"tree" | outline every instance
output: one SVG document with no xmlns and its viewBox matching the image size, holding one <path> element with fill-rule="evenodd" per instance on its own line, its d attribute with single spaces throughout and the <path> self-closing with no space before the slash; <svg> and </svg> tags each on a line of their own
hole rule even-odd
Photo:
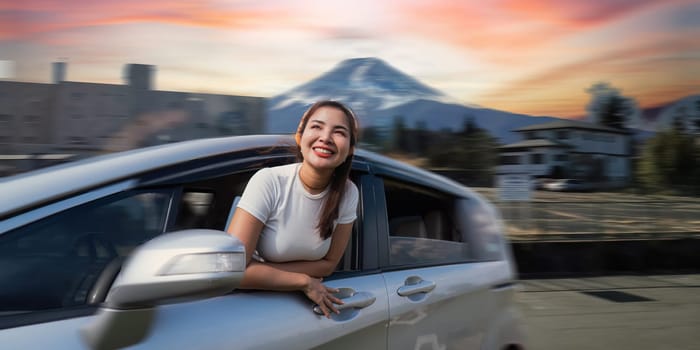
<svg viewBox="0 0 700 350">
<path fill-rule="evenodd" d="M 469 115 L 466 115 L 463 120 L 463 127 L 461 133 L 462 136 L 466 137 L 475 133 L 476 133 L 483 130 L 476 126 L 473 116 Z"/>
<path fill-rule="evenodd" d="M 699 150 L 694 141 L 693 137 L 672 129 L 667 131 L 661 132 L 647 142 L 642 153 L 639 166 L 637 170 L 638 179 L 644 188 L 653 191 L 678 190 L 684 192 L 691 191 L 700 192 L 700 183 L 697 179 L 700 175 L 700 167 Z"/>
<path fill-rule="evenodd" d="M 429 135 L 430 133 L 428 129 L 427 123 L 423 120 L 418 120 L 415 125 L 415 129 L 412 134 L 415 142 L 413 142 L 414 148 L 414 152 L 420 154 L 425 154 L 429 147 L 429 143 L 430 139 Z"/>
<path fill-rule="evenodd" d="M 371 149 L 376 150 L 381 150 L 383 146 L 383 141 L 380 137 L 376 127 L 372 126 L 361 129 L 360 134 L 360 142 L 364 144 L 369 145 Z"/>
<path fill-rule="evenodd" d="M 593 85 L 586 90 L 591 96 L 591 100 L 587 107 L 589 121 L 590 120 L 602 125 L 620 129 L 625 129 L 632 120 L 639 112 L 635 99 L 623 96 L 620 91 L 607 83 L 600 82 Z"/>
<path fill-rule="evenodd" d="M 431 166 L 443 168 L 458 169 L 465 173 L 469 180 L 475 183 L 488 183 L 492 177 L 498 158 L 498 141 L 485 130 L 480 128 L 469 119 L 465 119 L 465 129 L 455 132 L 443 131 L 435 134 L 435 140 L 428 152 Z"/>
<path fill-rule="evenodd" d="M 699 99 L 695 101 L 696 109 L 696 117 L 693 123 L 696 131 L 696 133 L 700 134 L 700 99 Z"/>
<path fill-rule="evenodd" d="M 398 115 L 394 117 L 394 122 L 392 130 L 392 142 L 391 149 L 394 151 L 406 151 L 408 144 L 408 139 L 406 133 L 406 127 L 405 122 L 403 116 Z"/>
</svg>

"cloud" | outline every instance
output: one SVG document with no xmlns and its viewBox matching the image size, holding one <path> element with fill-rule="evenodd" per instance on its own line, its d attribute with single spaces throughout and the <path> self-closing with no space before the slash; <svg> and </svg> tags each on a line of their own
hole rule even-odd
<svg viewBox="0 0 700 350">
<path fill-rule="evenodd" d="M 597 1 L 562 0 L 542 0 L 538 1 L 522 0 L 507 0 L 502 2 L 503 10 L 519 14 L 528 18 L 570 28 L 578 28 L 596 26 L 623 17 L 640 9 L 655 4 L 668 5 L 669 0 L 631 0 Z"/>
<path fill-rule="evenodd" d="M 83 0 L 62 2 L 40 1 L 31 1 L 27 4 L 17 3 L 11 6 L 0 7 L 0 31 L 5 39 L 27 39 L 40 34 L 50 34 L 59 31 L 78 29 L 90 29 L 95 27 L 116 25 L 130 23 L 161 23 L 185 26 L 232 29 L 264 26 L 284 19 L 288 14 L 282 9 L 262 8 L 258 9 L 249 7 L 235 8 L 230 7 L 223 8 L 197 1 L 173 1 L 155 0 L 151 1 L 127 0 L 116 2 Z"/>
<path fill-rule="evenodd" d="M 694 78 L 688 76 L 691 71 L 700 72 L 698 65 L 700 46 L 693 37 L 688 36 L 643 44 L 638 44 L 584 58 L 532 74 L 525 78 L 505 83 L 502 87 L 484 93 L 477 99 L 489 103 L 495 103 L 519 101 L 515 103 L 522 112 L 533 113 L 533 107 L 540 115 L 544 109 L 570 116 L 578 115 L 577 110 L 583 111 L 583 105 L 587 96 L 584 92 L 585 88 L 598 81 L 609 81 L 615 86 L 622 89 L 625 95 L 635 98 L 645 107 L 671 101 L 687 95 L 700 88 L 700 75 Z M 565 103 L 557 100 L 557 96 L 566 96 L 569 112 L 565 112 Z M 556 105 L 562 106 L 557 110 Z"/>
<path fill-rule="evenodd" d="M 480 55 L 484 59 L 501 64 L 511 64 L 569 38 L 610 24 L 621 19 L 633 16 L 639 12 L 654 6 L 672 7 L 674 3 L 685 3 L 689 0 L 620 0 L 614 1 L 544 0 L 537 1 L 525 0 L 507 0 L 487 3 L 466 1 L 462 2 L 441 1 L 433 2 L 418 2 L 397 9 L 401 18 L 397 25 L 397 30 L 446 41 Z"/>
</svg>

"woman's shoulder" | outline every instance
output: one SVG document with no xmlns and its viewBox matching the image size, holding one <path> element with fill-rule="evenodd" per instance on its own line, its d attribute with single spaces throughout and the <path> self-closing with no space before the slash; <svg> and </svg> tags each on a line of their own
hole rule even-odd
<svg viewBox="0 0 700 350">
<path fill-rule="evenodd" d="M 272 178 L 288 177 L 294 175 L 295 170 L 298 166 L 298 163 L 294 163 L 288 164 L 278 166 L 268 167 L 262 168 L 257 171 L 255 175 L 259 177 Z"/>
<path fill-rule="evenodd" d="M 358 187 L 357 186 L 354 182 L 349 179 L 346 181 L 345 188 L 345 196 L 348 197 L 352 198 L 354 197 L 358 197 L 359 193 Z"/>
<path fill-rule="evenodd" d="M 352 180 L 348 179 L 347 178 L 345 185 L 345 189 L 348 190 L 355 189 L 353 190 L 357 191 L 357 186 Z"/>
</svg>

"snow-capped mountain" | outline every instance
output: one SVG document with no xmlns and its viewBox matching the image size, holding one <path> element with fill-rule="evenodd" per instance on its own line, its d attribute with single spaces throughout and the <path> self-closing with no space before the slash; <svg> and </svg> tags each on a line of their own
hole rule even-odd
<svg viewBox="0 0 700 350">
<path fill-rule="evenodd" d="M 488 109 L 462 105 L 443 93 L 420 82 L 377 58 L 356 58 L 340 62 L 335 68 L 308 82 L 269 100 L 266 127 L 268 133 L 294 133 L 300 117 L 308 106 L 318 100 L 331 99 L 340 101 L 350 106 L 357 113 L 361 127 L 390 127 L 397 116 L 401 117 L 407 127 L 413 127 L 420 123 L 433 130 L 449 129 L 458 130 L 462 127 L 465 117 L 473 118 L 479 127 L 486 129 L 505 143 L 519 140 L 519 136 L 509 130 L 535 123 L 551 121 L 549 117 L 540 118 Z"/>
<path fill-rule="evenodd" d="M 361 127 L 391 128 L 396 117 L 402 117 L 405 126 L 411 128 L 420 125 L 432 130 L 450 129 L 455 131 L 462 129 L 465 118 L 472 118 L 477 125 L 486 130 L 504 144 L 519 141 L 522 137 L 511 130 L 530 125 L 548 122 L 559 119 L 554 117 L 525 115 L 474 106 L 466 106 L 455 101 L 445 94 L 420 82 L 377 58 L 357 58 L 343 61 L 331 70 L 314 79 L 291 90 L 268 100 L 266 131 L 270 133 L 293 133 L 302 114 L 313 102 L 324 99 L 330 99 L 340 101 L 351 107 L 358 116 Z"/>
<path fill-rule="evenodd" d="M 394 68 L 377 58 L 357 58 L 343 61 L 330 71 L 313 80 L 308 82 L 272 99 L 270 106 L 273 110 L 285 108 L 295 103 L 306 104 L 310 101 L 315 101 L 323 99 L 333 99 L 352 104 L 354 108 L 371 110 L 392 108 L 417 99 L 424 99 L 448 102 L 449 98 L 439 91 L 427 86 Z"/>
</svg>

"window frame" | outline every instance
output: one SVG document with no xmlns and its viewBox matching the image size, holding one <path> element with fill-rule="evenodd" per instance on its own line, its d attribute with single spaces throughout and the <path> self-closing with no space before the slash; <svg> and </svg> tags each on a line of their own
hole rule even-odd
<svg viewBox="0 0 700 350">
<path fill-rule="evenodd" d="M 411 264 L 403 264 L 399 265 L 391 264 L 390 258 L 391 252 L 391 245 L 390 241 L 391 237 L 389 230 L 389 220 L 387 206 L 387 200 L 384 182 L 385 177 L 393 182 L 398 182 L 413 187 L 421 187 L 438 192 L 443 195 L 451 197 L 454 202 L 452 206 L 451 210 L 457 210 L 456 201 L 469 201 L 469 199 L 443 190 L 436 186 L 431 186 L 425 183 L 415 181 L 405 176 L 398 176 L 384 175 L 375 177 L 374 186 L 374 194 L 377 219 L 377 247 L 380 261 L 379 268 L 383 271 L 393 271 L 419 268 L 460 264 L 473 263 L 479 261 L 470 254 L 459 260 L 454 259 L 439 261 L 418 262 Z M 461 234 L 464 240 L 460 243 L 465 244 L 465 250 L 471 253 L 472 249 L 469 237 L 474 233 L 461 231 L 468 228 L 460 224 L 456 217 L 454 216 L 452 224 L 459 234 Z M 456 242 L 452 241 L 443 240 L 446 242 Z M 454 211 L 451 215 L 455 216 Z"/>
<path fill-rule="evenodd" d="M 78 196 L 69 198 L 59 202 L 40 207 L 12 218 L 14 222 L 8 223 L 13 227 L 3 229 L 0 234 L 0 238 L 10 235 L 31 225 L 35 225 L 47 220 L 53 220 L 56 216 L 64 214 L 72 210 L 86 210 L 107 203 L 111 203 L 146 193 L 162 193 L 169 196 L 165 208 L 165 217 L 160 226 L 158 236 L 166 232 L 166 226 L 172 211 L 172 205 L 174 197 L 174 188 L 137 188 L 118 190 L 132 181 L 128 181 L 100 188 Z M 0 315 L 0 330 L 9 328 L 49 322 L 78 317 L 93 315 L 99 307 L 99 303 L 85 304 L 41 310 L 36 310 L 25 312 L 9 313 L 5 315 Z"/>
</svg>

